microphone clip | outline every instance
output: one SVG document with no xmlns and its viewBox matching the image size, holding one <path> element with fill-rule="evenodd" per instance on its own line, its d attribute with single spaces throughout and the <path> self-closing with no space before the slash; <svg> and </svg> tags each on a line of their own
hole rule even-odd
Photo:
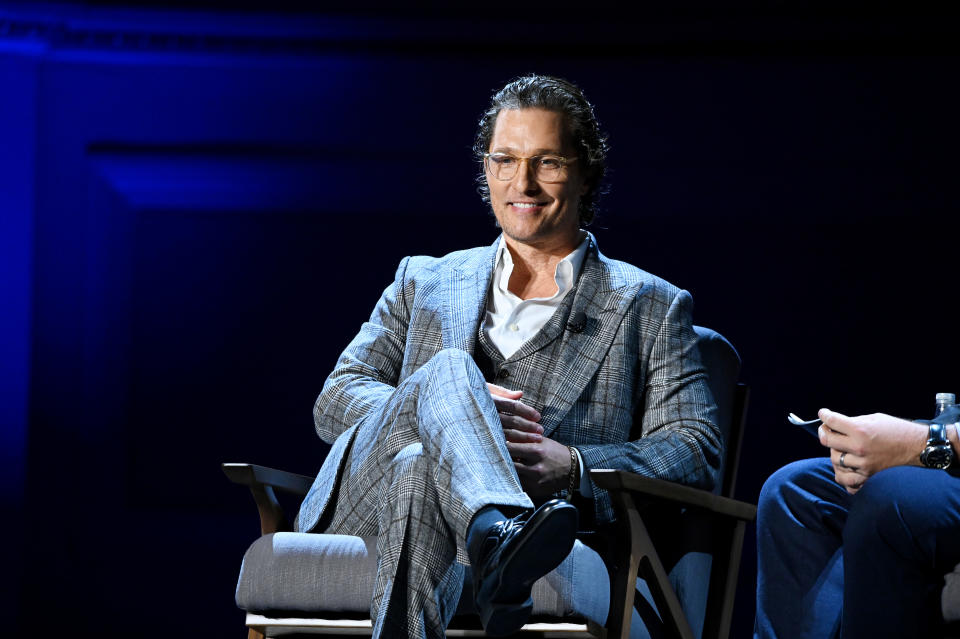
<svg viewBox="0 0 960 639">
<path fill-rule="evenodd" d="M 586 315 L 583 311 L 579 311 L 573 315 L 566 327 L 570 332 L 577 333 L 582 333 L 586 326 L 587 319 Z"/>
</svg>

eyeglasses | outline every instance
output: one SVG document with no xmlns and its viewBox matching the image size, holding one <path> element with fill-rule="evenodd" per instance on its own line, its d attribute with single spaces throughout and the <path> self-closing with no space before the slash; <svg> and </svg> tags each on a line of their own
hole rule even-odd
<svg viewBox="0 0 960 639">
<path fill-rule="evenodd" d="M 568 158 L 556 155 L 539 155 L 527 157 L 519 157 L 504 153 L 485 153 L 484 158 L 485 167 L 495 179 L 503 181 L 512 180 L 516 175 L 522 161 L 526 161 L 533 172 L 537 180 L 548 183 L 555 182 L 562 182 L 566 177 L 566 166 L 579 158 Z"/>
</svg>

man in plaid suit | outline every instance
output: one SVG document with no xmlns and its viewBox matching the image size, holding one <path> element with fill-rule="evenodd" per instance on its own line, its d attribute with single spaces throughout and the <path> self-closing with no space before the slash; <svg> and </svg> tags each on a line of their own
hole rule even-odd
<svg viewBox="0 0 960 639">
<path fill-rule="evenodd" d="M 504 234 L 490 246 L 455 252 L 441 258 L 408 257 L 327 380 L 314 408 L 317 433 L 333 446 L 297 518 L 297 530 L 378 536 L 378 576 L 371 609 L 375 636 L 441 637 L 457 606 L 468 561 L 473 569 L 475 602 L 489 634 L 507 634 L 519 628 L 530 613 L 530 584 L 560 563 L 571 548 L 578 528 L 602 528 L 614 518 L 609 496 L 589 482 L 589 468 L 623 469 L 709 489 L 717 477 L 721 456 L 715 409 L 696 347 L 688 293 L 638 268 L 600 255 L 594 237 L 580 228 L 591 221 L 605 168 L 606 144 L 590 105 L 576 86 L 553 77 L 529 76 L 515 80 L 496 93 L 481 122 L 474 150 L 484 167 L 479 184 Z M 575 498 L 580 512 L 566 500 L 545 500 L 561 492 Z"/>
</svg>

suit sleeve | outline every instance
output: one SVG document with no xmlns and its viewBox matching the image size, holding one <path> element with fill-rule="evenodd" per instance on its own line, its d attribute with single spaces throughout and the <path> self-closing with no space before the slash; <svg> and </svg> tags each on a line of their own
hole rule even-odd
<svg viewBox="0 0 960 639">
<path fill-rule="evenodd" d="M 377 303 L 368 321 L 363 324 L 359 332 L 342 353 L 332 373 L 328 376 L 314 406 L 314 420 L 317 433 L 326 443 L 331 443 L 342 433 L 361 420 L 372 410 L 386 402 L 397 386 L 404 357 L 407 329 L 410 317 L 406 275 L 411 258 L 407 257 L 399 265 L 394 282 L 388 286 Z"/>
<path fill-rule="evenodd" d="M 578 446 L 587 468 L 614 468 L 711 490 L 718 480 L 721 461 L 721 437 L 717 422 L 717 409 L 708 385 L 692 324 L 692 299 L 688 292 L 680 290 L 672 299 L 655 333 L 646 356 L 641 355 L 639 365 L 644 367 L 639 378 L 644 380 L 634 426 L 636 436 L 636 421 L 640 421 L 640 437 L 624 443 Z"/>
</svg>

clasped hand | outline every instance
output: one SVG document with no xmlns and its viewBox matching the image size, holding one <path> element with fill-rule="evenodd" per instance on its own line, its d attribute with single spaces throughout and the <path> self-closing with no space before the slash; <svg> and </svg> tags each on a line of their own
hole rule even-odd
<svg viewBox="0 0 960 639">
<path fill-rule="evenodd" d="M 884 469 L 901 465 L 919 465 L 919 453 L 923 450 L 927 435 L 927 426 L 880 413 L 851 417 L 824 408 L 817 413 L 823 424 L 819 429 L 820 444 L 830 449 L 831 460 L 835 471 L 835 480 L 851 494 L 855 494 L 869 477 Z"/>
<path fill-rule="evenodd" d="M 489 383 L 488 387 L 501 420 L 507 446 L 522 486 L 527 493 L 533 496 L 547 495 L 567 487 L 571 463 L 569 447 L 543 435 L 540 412 L 521 401 L 523 393 Z"/>
</svg>

